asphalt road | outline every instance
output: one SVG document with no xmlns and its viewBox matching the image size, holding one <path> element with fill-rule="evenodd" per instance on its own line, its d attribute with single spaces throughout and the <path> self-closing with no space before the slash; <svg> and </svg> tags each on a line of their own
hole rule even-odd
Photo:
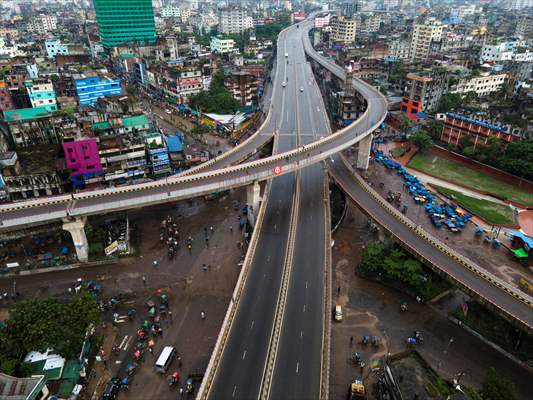
<svg viewBox="0 0 533 400">
<path fill-rule="evenodd" d="M 241 298 L 222 357 L 209 393 L 209 399 L 242 399 L 257 398 L 260 390 L 264 367 L 268 351 L 271 332 L 283 270 L 290 225 L 292 206 L 295 188 L 295 175 L 292 173 L 273 179 L 266 206 L 264 222 L 261 228 L 260 235 Z M 280 132 L 293 133 L 278 136 L 276 150 L 280 152 L 290 150 L 296 146 L 296 121 L 294 108 L 298 100 L 297 88 L 293 85 L 281 90 L 274 90 L 272 115 L 271 119 Z M 281 76 L 285 79 L 287 75 L 295 76 L 295 63 L 287 64 L 284 58 L 285 49 L 291 49 L 296 40 L 283 33 L 278 43 L 278 65 L 283 72 L 274 82 L 281 87 Z M 291 118 L 282 118 L 288 112 L 292 113 Z"/>
<path fill-rule="evenodd" d="M 324 189 L 324 170 L 322 164 L 316 164 L 300 171 L 300 202 L 292 267 L 288 293 L 281 334 L 270 392 L 270 399 L 312 399 L 320 397 L 320 389 L 322 364 L 321 355 L 323 335 L 324 306 L 325 238 L 326 233 L 325 216 Z M 300 84 L 304 89 L 299 107 L 301 111 L 300 138 L 301 144 L 307 144 L 330 133 L 328 117 L 323 111 L 321 94 L 308 64 L 301 64 L 299 70 Z"/>
</svg>

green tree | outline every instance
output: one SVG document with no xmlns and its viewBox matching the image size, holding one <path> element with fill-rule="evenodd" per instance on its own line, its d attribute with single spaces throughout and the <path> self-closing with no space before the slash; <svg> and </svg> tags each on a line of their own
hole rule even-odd
<svg viewBox="0 0 533 400">
<path fill-rule="evenodd" d="M 397 81 L 403 76 L 404 72 L 404 65 L 403 61 L 399 60 L 400 61 L 395 62 L 391 72 L 389 76 L 389 81 L 391 82 L 395 82 Z"/>
<path fill-rule="evenodd" d="M 68 358 L 74 357 L 78 354 L 86 332 L 91 324 L 98 324 L 100 312 L 95 300 L 87 290 L 81 290 L 69 302 L 65 303 L 53 298 L 31 300 L 19 303 L 10 312 L 9 317 L 5 322 L 5 326 L 0 329 L 0 370 L 7 373 L 14 373 L 22 376 L 27 370 L 27 366 L 20 362 L 26 353 L 33 350 L 44 351 L 48 348 L 52 348 L 63 357 Z"/>
<path fill-rule="evenodd" d="M 421 130 L 417 130 L 414 134 L 409 137 L 409 141 L 418 147 L 418 148 L 421 152 L 425 152 L 432 147 L 432 142 L 430 137 L 425 131 Z"/>
<path fill-rule="evenodd" d="M 444 123 L 442 120 L 438 120 L 434 119 L 428 125 L 426 129 L 433 140 L 437 140 L 441 137 L 442 131 L 444 127 Z"/>
<path fill-rule="evenodd" d="M 514 142 L 508 144 L 502 156 L 498 160 L 497 165 L 501 168 L 510 173 L 526 179 L 533 180 L 533 139 Z"/>
<path fill-rule="evenodd" d="M 461 97 L 460 94 L 456 93 L 449 93 L 442 95 L 439 102 L 438 109 L 439 112 L 450 112 L 458 108 L 462 103 L 463 102 Z"/>
<path fill-rule="evenodd" d="M 405 131 L 409 126 L 409 119 L 405 117 L 403 117 L 401 123 L 399 125 L 399 129 L 401 132 L 405 132 Z"/>
<path fill-rule="evenodd" d="M 506 377 L 501 375 L 491 366 L 482 384 L 481 394 L 484 400 L 512 400 L 516 399 L 515 391 L 513 383 Z"/>
<path fill-rule="evenodd" d="M 504 81 L 504 83 L 502 85 L 498 94 L 498 97 L 503 98 L 504 101 L 511 97 L 513 93 L 513 88 L 509 81 Z"/>
<path fill-rule="evenodd" d="M 380 270 L 383 263 L 385 248 L 381 243 L 373 241 L 369 241 L 366 248 L 365 248 L 360 266 L 361 271 L 364 273 L 375 273 Z"/>
<path fill-rule="evenodd" d="M 240 108 L 240 103 L 235 99 L 231 95 L 224 86 L 224 71 L 220 68 L 212 77 L 211 83 L 208 91 L 202 91 L 189 99 L 189 106 L 193 109 L 206 113 L 221 113 L 225 114 L 230 113 L 234 113 Z"/>
</svg>

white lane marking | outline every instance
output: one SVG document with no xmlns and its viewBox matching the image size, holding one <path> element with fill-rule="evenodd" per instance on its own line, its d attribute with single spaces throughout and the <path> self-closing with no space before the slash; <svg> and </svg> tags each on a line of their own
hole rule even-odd
<svg viewBox="0 0 533 400">
<path fill-rule="evenodd" d="M 245 350 L 242 357 L 242 360 L 244 360 L 246 356 L 247 351 Z"/>
<path fill-rule="evenodd" d="M 233 390 L 232 397 L 233 399 L 235 397 L 235 393 L 236 393 L 237 386 L 235 385 Z"/>
<path fill-rule="evenodd" d="M 306 310 L 306 306 L 304 303 L 303 310 L 304 314 Z"/>
<path fill-rule="evenodd" d="M 296 373 L 300 372 L 299 371 L 299 362 L 297 362 L 296 367 Z"/>
<path fill-rule="evenodd" d="M 129 337 L 129 335 L 125 335 L 122 340 L 119 346 L 119 348 L 122 348 L 125 344 Z"/>
<path fill-rule="evenodd" d="M 303 331 L 301 331 L 300 334 L 300 339 L 304 338 L 303 337 Z"/>
<path fill-rule="evenodd" d="M 306 290 L 308 287 L 308 283 L 306 280 L 305 285 Z"/>
<path fill-rule="evenodd" d="M 251 324 L 251 329 L 253 329 L 255 321 L 254 319 Z"/>
</svg>

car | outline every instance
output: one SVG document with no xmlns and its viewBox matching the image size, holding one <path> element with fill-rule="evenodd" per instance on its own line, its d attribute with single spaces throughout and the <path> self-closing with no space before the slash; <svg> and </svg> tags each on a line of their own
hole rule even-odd
<svg viewBox="0 0 533 400">
<path fill-rule="evenodd" d="M 334 313 L 334 317 L 335 321 L 340 322 L 342 321 L 343 317 L 342 313 L 342 309 L 341 305 L 337 304 L 335 307 Z"/>
<path fill-rule="evenodd" d="M 282 83 L 282 87 L 286 87 L 287 84 L 284 80 Z"/>
<path fill-rule="evenodd" d="M 300 92 L 303 92 L 304 90 L 304 88 L 302 87 L 300 87 Z"/>
<path fill-rule="evenodd" d="M 172 110 L 170 109 L 165 109 L 165 113 L 170 114 L 172 113 Z"/>
<path fill-rule="evenodd" d="M 289 56 L 289 55 L 286 51 L 285 56 L 287 59 Z"/>
<path fill-rule="evenodd" d="M 113 378 L 107 383 L 101 398 L 103 400 L 112 400 L 116 399 L 116 397 L 120 389 L 121 383 L 120 379 L 118 377 L 114 377 L 116 378 Z"/>
</svg>

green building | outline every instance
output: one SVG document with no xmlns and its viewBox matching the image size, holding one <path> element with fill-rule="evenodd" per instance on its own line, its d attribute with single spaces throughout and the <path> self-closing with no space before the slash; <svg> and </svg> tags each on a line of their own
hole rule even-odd
<svg viewBox="0 0 533 400">
<path fill-rule="evenodd" d="M 152 0 L 93 0 L 99 27 L 99 33 L 104 47 L 108 48 L 130 42 L 134 42 L 140 44 L 155 43 L 156 36 L 154 16 L 152 4 Z"/>
</svg>

